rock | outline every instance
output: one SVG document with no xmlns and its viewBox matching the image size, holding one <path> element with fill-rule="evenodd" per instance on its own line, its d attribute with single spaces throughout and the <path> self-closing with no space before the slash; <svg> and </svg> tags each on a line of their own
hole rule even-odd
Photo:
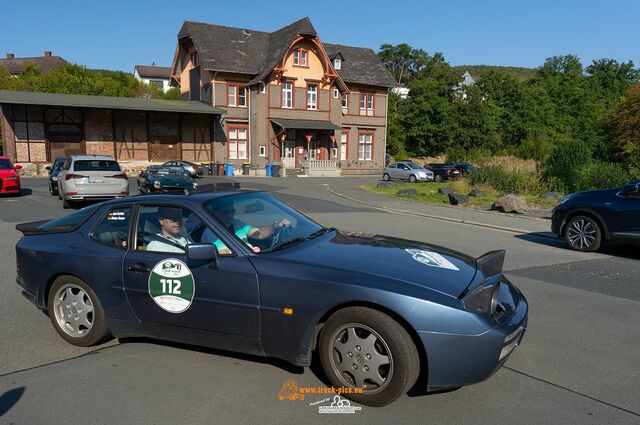
<svg viewBox="0 0 640 425">
<path fill-rule="evenodd" d="M 416 189 L 410 188 L 408 189 L 402 189 L 397 192 L 397 195 L 402 196 L 414 197 L 418 195 L 418 193 Z"/>
<path fill-rule="evenodd" d="M 507 213 L 514 212 L 522 214 L 526 212 L 528 207 L 527 203 L 522 197 L 510 194 L 500 198 L 493 203 L 492 209 L 500 210 Z"/>
<path fill-rule="evenodd" d="M 562 196 L 559 192 L 553 191 L 549 192 L 546 192 L 541 194 L 540 197 L 542 199 L 558 199 L 562 197 Z"/>
<path fill-rule="evenodd" d="M 448 194 L 449 201 L 451 205 L 455 205 L 466 204 L 469 200 L 469 196 L 457 194 L 453 193 L 454 194 L 449 193 L 451 194 Z"/>
<path fill-rule="evenodd" d="M 478 189 L 474 189 L 469 192 L 468 196 L 477 197 L 485 196 L 485 193 Z"/>
<path fill-rule="evenodd" d="M 446 195 L 454 194 L 456 193 L 452 190 L 446 187 L 439 187 L 438 189 L 438 193 Z"/>
<path fill-rule="evenodd" d="M 384 181 L 383 182 L 379 182 L 376 186 L 378 188 L 390 188 L 395 186 L 395 184 L 394 182 Z"/>
</svg>

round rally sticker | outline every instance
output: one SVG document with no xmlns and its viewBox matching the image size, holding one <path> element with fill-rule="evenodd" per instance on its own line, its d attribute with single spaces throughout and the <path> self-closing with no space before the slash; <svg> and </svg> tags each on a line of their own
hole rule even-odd
<svg viewBox="0 0 640 425">
<path fill-rule="evenodd" d="M 156 304 L 164 310 L 171 313 L 181 313 L 187 310 L 190 306 L 194 297 L 195 289 L 194 279 L 190 270 L 185 263 L 177 259 L 172 258 L 159 261 L 153 268 L 150 274 L 148 285 L 150 295 L 154 300 Z"/>
</svg>

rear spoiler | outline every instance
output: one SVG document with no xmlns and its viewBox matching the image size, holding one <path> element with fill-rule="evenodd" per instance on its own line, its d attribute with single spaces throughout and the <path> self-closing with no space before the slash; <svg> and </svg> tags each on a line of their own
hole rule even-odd
<svg viewBox="0 0 640 425">
<path fill-rule="evenodd" d="M 476 259 L 477 268 L 487 277 L 502 273 L 505 256 L 505 250 L 494 250 L 486 253 Z"/>
<path fill-rule="evenodd" d="M 23 223 L 16 225 L 15 228 L 26 236 L 46 234 L 61 233 L 69 232 L 75 229 L 69 226 L 65 226 L 45 228 L 40 228 L 40 226 L 50 221 L 51 220 L 42 220 L 33 222 Z"/>
</svg>

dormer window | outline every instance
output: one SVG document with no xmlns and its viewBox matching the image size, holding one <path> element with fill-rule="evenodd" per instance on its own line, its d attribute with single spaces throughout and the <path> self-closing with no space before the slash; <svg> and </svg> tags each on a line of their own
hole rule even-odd
<svg viewBox="0 0 640 425">
<path fill-rule="evenodd" d="M 308 54 L 307 50 L 302 49 L 298 49 L 293 52 L 293 65 L 296 66 L 300 66 L 304 67 L 308 66 L 308 60 L 307 62 Z"/>
<path fill-rule="evenodd" d="M 337 58 L 335 58 L 334 61 L 334 69 L 337 70 L 341 70 L 341 59 Z"/>
</svg>

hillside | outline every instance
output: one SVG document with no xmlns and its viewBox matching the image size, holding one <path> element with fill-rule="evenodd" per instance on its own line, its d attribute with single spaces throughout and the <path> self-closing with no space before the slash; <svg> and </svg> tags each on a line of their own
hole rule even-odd
<svg viewBox="0 0 640 425">
<path fill-rule="evenodd" d="M 533 68 L 503 66 L 481 65 L 461 65 L 459 66 L 453 66 L 453 68 L 462 74 L 465 70 L 469 71 L 474 79 L 479 79 L 483 74 L 492 70 L 506 73 L 522 81 L 528 80 L 532 78 L 536 75 L 537 69 Z"/>
</svg>

